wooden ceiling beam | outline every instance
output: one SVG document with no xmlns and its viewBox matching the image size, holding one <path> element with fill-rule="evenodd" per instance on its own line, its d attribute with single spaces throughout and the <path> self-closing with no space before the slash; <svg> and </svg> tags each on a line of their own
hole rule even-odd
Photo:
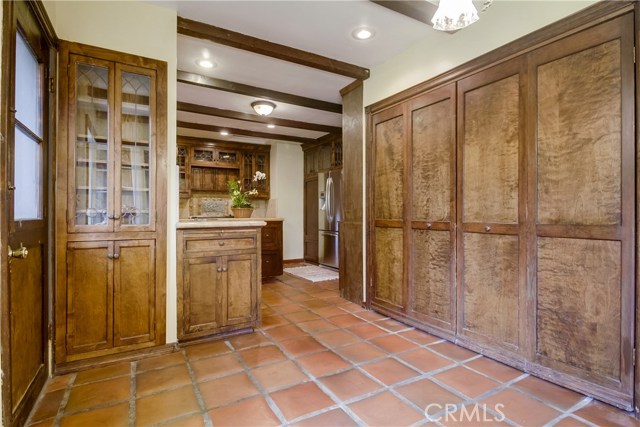
<svg viewBox="0 0 640 427">
<path fill-rule="evenodd" d="M 177 127 L 182 128 L 199 130 L 213 132 L 218 132 L 225 131 L 229 132 L 229 135 L 234 135 L 251 137 L 294 142 L 305 144 L 311 144 L 316 142 L 316 139 L 310 138 L 304 138 L 288 135 L 276 134 L 265 132 L 258 132 L 241 129 L 217 126 L 205 124 L 187 122 L 183 121 L 177 121 Z"/>
<path fill-rule="evenodd" d="M 299 129 L 322 132 L 333 133 L 342 133 L 342 128 L 340 127 L 291 120 L 260 116 L 256 114 L 250 114 L 200 105 L 183 102 L 177 102 L 177 110 L 180 111 L 205 115 L 215 117 L 220 117 L 251 122 L 266 124 L 272 124 L 278 126 Z"/>
<path fill-rule="evenodd" d="M 243 34 L 189 19 L 178 17 L 177 24 L 178 34 L 189 36 L 240 49 L 321 70 L 357 79 L 367 79 L 369 75 L 368 69 L 309 52 Z"/>
<path fill-rule="evenodd" d="M 286 93 L 229 81 L 179 70 L 177 72 L 177 81 L 183 83 L 194 85 L 205 88 L 224 91 L 253 97 L 295 105 L 318 110 L 341 114 L 342 112 L 342 105 L 340 104 L 319 100 Z"/>
</svg>

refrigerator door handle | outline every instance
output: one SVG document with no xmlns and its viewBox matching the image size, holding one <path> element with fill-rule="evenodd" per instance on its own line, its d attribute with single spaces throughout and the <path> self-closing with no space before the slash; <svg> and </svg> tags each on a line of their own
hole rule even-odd
<svg viewBox="0 0 640 427">
<path fill-rule="evenodd" d="M 327 220 L 330 224 L 331 223 L 333 219 L 333 181 L 331 177 L 328 177 L 326 183 L 326 188 L 327 196 L 326 194 L 327 206 L 326 212 Z"/>
</svg>

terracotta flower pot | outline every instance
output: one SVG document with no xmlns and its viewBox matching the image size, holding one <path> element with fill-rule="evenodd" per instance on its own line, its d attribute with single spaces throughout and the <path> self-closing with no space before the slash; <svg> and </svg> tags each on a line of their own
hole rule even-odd
<svg viewBox="0 0 640 427">
<path fill-rule="evenodd" d="M 253 208 L 252 207 L 248 208 L 234 208 L 232 207 L 231 209 L 233 213 L 234 218 L 250 218 L 252 214 L 253 210 Z"/>
</svg>

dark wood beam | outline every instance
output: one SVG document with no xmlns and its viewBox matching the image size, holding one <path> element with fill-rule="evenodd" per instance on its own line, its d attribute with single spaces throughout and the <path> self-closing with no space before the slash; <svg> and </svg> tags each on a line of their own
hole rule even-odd
<svg viewBox="0 0 640 427">
<path fill-rule="evenodd" d="M 439 6 L 424 0 L 369 0 L 372 2 L 393 11 L 423 23 L 430 25 L 432 25 L 431 20 L 436 11 Z"/>
<path fill-rule="evenodd" d="M 225 127 L 180 121 L 177 121 L 177 127 L 191 129 L 214 132 L 228 131 L 230 135 L 235 135 L 261 138 L 302 143 L 307 144 L 315 143 L 317 139 L 309 138 L 304 138 L 287 135 L 276 134 L 265 132 L 258 132 L 241 129 Z"/>
<path fill-rule="evenodd" d="M 182 102 L 177 102 L 177 110 L 180 111 L 194 113 L 216 117 L 220 117 L 258 123 L 271 124 L 278 126 L 299 129 L 331 133 L 341 133 L 343 128 L 332 126 L 277 118 L 260 116 L 256 114 L 250 114 L 200 105 Z"/>
<path fill-rule="evenodd" d="M 341 114 L 342 112 L 342 105 L 329 102 L 276 91 L 215 78 L 179 70 L 177 71 L 177 81 L 183 83 L 194 85 L 210 89 L 218 90 L 280 102 L 318 110 Z"/>
<path fill-rule="evenodd" d="M 365 68 L 312 53 L 232 31 L 200 22 L 178 17 L 177 24 L 178 34 L 209 40 L 216 43 L 240 49 L 294 63 L 340 75 L 360 79 L 367 79 L 369 75 L 369 70 Z"/>
</svg>

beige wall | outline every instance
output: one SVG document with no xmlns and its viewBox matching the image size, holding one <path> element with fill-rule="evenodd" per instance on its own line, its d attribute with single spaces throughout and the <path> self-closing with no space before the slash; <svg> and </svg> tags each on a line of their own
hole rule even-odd
<svg viewBox="0 0 640 427">
<path fill-rule="evenodd" d="M 485 12 L 480 14 L 480 20 L 468 27 L 453 34 L 436 31 L 426 39 L 418 42 L 393 58 L 371 69 L 371 76 L 364 84 L 364 105 L 366 106 L 427 80 L 492 50 L 582 9 L 596 2 L 592 0 L 539 0 L 535 1 L 517 0 L 494 0 L 492 6 Z M 505 16 L 518 16 L 518 20 L 508 20 Z"/>
<path fill-rule="evenodd" d="M 178 216 L 177 166 L 170 160 L 176 157 L 176 80 L 177 58 L 177 15 L 175 10 L 143 2 L 127 1 L 72 1 L 44 0 L 45 7 L 59 38 L 165 61 L 168 63 L 168 127 L 167 131 L 168 143 L 167 157 L 168 161 L 168 214 L 167 227 L 168 231 L 167 306 L 167 342 L 177 341 L 176 287 L 175 226 Z"/>
<path fill-rule="evenodd" d="M 304 190 L 304 159 L 301 145 L 296 143 L 272 142 L 270 163 L 272 177 L 271 188 L 271 199 L 267 208 L 268 216 L 272 216 L 284 218 L 283 229 L 283 258 L 286 260 L 303 258 L 303 212 Z"/>
</svg>

